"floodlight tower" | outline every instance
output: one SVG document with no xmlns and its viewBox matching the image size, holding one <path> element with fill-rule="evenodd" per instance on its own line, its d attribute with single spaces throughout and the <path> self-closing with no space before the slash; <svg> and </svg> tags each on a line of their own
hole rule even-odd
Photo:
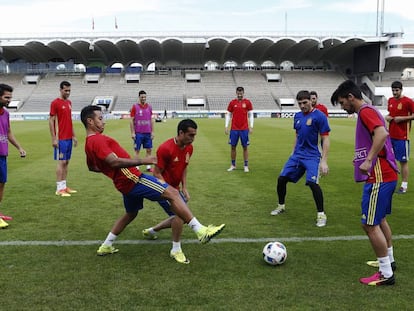
<svg viewBox="0 0 414 311">
<path fill-rule="evenodd" d="M 376 32 L 376 36 L 382 36 L 384 32 L 384 14 L 385 0 L 377 0 L 377 19 Z"/>
</svg>

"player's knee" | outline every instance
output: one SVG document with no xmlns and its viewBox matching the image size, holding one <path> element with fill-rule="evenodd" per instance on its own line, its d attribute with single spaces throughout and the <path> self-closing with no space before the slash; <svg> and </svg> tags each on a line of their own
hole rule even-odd
<svg viewBox="0 0 414 311">
<path fill-rule="evenodd" d="M 163 194 L 163 197 L 170 200 L 172 199 L 176 199 L 181 198 L 178 190 L 175 188 L 171 186 L 168 186 L 165 190 Z"/>
<path fill-rule="evenodd" d="M 286 176 L 279 176 L 278 179 L 278 183 L 279 185 L 283 184 L 287 184 L 289 180 Z"/>
<path fill-rule="evenodd" d="M 321 189 L 319 184 L 312 182 L 307 182 L 306 185 L 308 185 L 312 191 L 317 191 Z"/>
</svg>

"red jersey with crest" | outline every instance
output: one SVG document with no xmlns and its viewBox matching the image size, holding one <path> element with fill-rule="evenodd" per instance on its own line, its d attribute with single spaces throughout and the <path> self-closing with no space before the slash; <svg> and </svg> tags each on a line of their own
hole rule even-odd
<svg viewBox="0 0 414 311">
<path fill-rule="evenodd" d="M 319 110 L 324 113 L 326 117 L 329 117 L 329 115 L 327 107 L 325 105 L 318 103 L 317 103 L 314 108 L 315 108 Z"/>
<path fill-rule="evenodd" d="M 140 170 L 135 166 L 127 168 L 111 168 L 105 161 L 106 157 L 112 153 L 113 153 L 120 158 L 131 158 L 127 151 L 120 146 L 119 143 L 110 137 L 102 134 L 97 133 L 93 135 L 87 136 L 85 143 L 85 149 L 87 165 L 92 168 L 101 172 L 113 180 L 115 186 L 121 193 L 126 194 L 130 192 L 138 181 L 141 174 Z"/>
<path fill-rule="evenodd" d="M 56 116 L 58 124 L 58 139 L 63 140 L 72 139 L 73 135 L 72 112 L 71 101 L 67 99 L 65 100 L 61 98 L 57 98 L 52 101 L 50 108 L 50 116 Z"/>
<path fill-rule="evenodd" d="M 414 102 L 409 98 L 405 96 L 400 97 L 402 98 L 397 99 L 393 97 L 389 98 L 388 103 L 388 109 L 390 117 L 403 116 L 411 116 L 414 111 Z M 411 126 L 411 121 L 397 123 L 392 120 L 389 124 L 389 128 L 390 138 L 394 139 L 405 140 L 409 140 L 409 134 Z"/>
<path fill-rule="evenodd" d="M 231 130 L 245 130 L 249 129 L 248 122 L 248 111 L 254 110 L 252 104 L 250 100 L 243 98 L 242 100 L 238 100 L 237 98 L 231 101 L 228 106 L 227 110 L 231 113 L 232 113 Z"/>
<path fill-rule="evenodd" d="M 185 146 L 181 149 L 176 143 L 175 138 L 171 138 L 166 141 L 159 146 L 157 150 L 157 166 L 163 171 L 162 175 L 165 181 L 170 185 L 178 189 L 179 189 L 184 172 L 189 163 L 191 157 L 193 152 L 193 145 L 191 144 Z"/>
</svg>

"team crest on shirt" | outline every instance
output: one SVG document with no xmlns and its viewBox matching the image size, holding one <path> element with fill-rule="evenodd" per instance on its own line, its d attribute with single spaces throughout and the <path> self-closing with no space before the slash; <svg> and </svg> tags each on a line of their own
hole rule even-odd
<svg viewBox="0 0 414 311">
<path fill-rule="evenodd" d="M 246 104 L 244 102 L 242 105 L 242 108 L 246 108 Z"/>
<path fill-rule="evenodd" d="M 312 118 L 308 118 L 306 122 L 307 127 L 308 126 L 312 125 Z"/>
<path fill-rule="evenodd" d="M 173 161 L 174 162 L 179 162 L 179 158 L 177 157 L 175 157 Z"/>
<path fill-rule="evenodd" d="M 397 109 L 400 110 L 402 110 L 402 103 L 398 103 Z"/>
</svg>

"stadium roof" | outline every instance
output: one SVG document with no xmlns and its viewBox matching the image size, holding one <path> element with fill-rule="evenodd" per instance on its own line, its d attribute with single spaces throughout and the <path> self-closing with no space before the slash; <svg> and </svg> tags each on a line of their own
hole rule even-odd
<svg viewBox="0 0 414 311">
<path fill-rule="evenodd" d="M 233 61 L 240 65 L 247 61 L 251 61 L 260 66 L 264 61 L 272 61 L 276 66 L 287 60 L 295 64 L 315 65 L 328 64 L 345 67 L 351 63 L 354 49 L 359 46 L 388 41 L 389 37 L 366 37 L 349 35 L 327 36 L 303 35 L 293 35 L 277 33 L 139 33 L 126 32 L 97 33 L 92 32 L 74 34 L 66 33 L 42 35 L 28 35 L 0 36 L 0 51 L 4 60 L 9 63 L 21 60 L 30 63 L 64 62 L 71 61 L 87 66 L 94 63 L 101 63 L 106 66 L 110 66 L 115 63 L 122 63 L 125 67 L 135 62 L 146 66 L 154 62 L 160 67 L 189 66 L 202 68 L 209 60 L 221 65 L 228 61 Z"/>
</svg>

